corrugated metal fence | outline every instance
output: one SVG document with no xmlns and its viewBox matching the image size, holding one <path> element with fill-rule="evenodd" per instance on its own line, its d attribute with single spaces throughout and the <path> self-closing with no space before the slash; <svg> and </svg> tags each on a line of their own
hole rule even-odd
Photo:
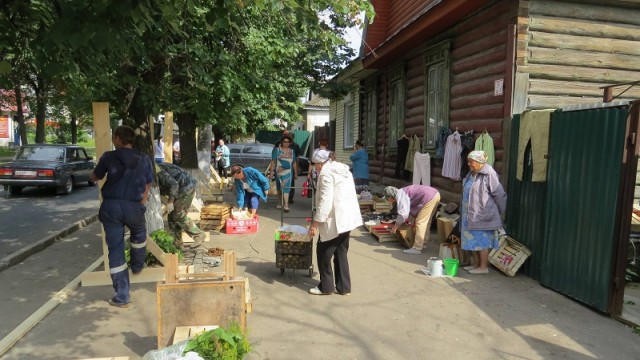
<svg viewBox="0 0 640 360">
<path fill-rule="evenodd" d="M 532 164 L 524 164 L 522 181 L 516 179 L 519 135 L 521 120 L 517 115 L 512 121 L 508 183 L 509 191 L 507 229 L 511 236 L 530 248 L 533 253 L 523 270 L 542 284 L 605 312 L 609 310 L 609 304 L 612 274 L 615 263 L 615 252 L 619 237 L 621 178 L 625 140 L 625 132 L 629 116 L 629 106 L 551 113 L 547 182 L 531 182 Z M 524 159 L 528 159 L 530 149 L 528 145 Z"/>
</svg>

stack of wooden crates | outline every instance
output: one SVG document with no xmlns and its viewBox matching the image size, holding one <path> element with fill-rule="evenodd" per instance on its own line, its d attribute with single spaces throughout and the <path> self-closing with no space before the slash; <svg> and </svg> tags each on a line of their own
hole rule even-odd
<svg viewBox="0 0 640 360">
<path fill-rule="evenodd" d="M 212 203 L 202 207 L 200 214 L 200 221 L 199 226 L 202 230 L 207 231 L 220 231 L 224 227 L 226 222 L 230 215 L 231 207 L 228 203 Z"/>
</svg>

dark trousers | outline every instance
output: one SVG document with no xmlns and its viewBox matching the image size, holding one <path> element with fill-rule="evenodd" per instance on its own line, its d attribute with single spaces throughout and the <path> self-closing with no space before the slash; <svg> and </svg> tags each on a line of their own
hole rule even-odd
<svg viewBox="0 0 640 360">
<path fill-rule="evenodd" d="M 335 291 L 342 293 L 351 293 L 350 273 L 347 255 L 349 246 L 349 238 L 350 232 L 345 232 L 338 235 L 335 239 L 324 241 L 318 241 L 316 249 L 318 269 L 320 276 L 320 283 L 317 287 L 324 293 L 332 293 Z M 332 269 L 331 262 L 332 257 L 335 273 Z M 334 285 L 334 274 L 335 276 L 335 288 Z"/>
<path fill-rule="evenodd" d="M 109 268 L 115 293 L 112 301 L 119 303 L 129 303 L 130 299 L 129 295 L 130 283 L 128 268 L 125 258 L 125 243 L 124 239 L 125 227 L 129 228 L 131 247 L 130 256 L 131 270 L 136 273 L 142 270 L 146 256 L 146 236 L 145 215 L 146 207 L 138 202 L 105 199 L 99 209 L 99 219 L 104 227 L 105 239 L 108 248 Z"/>
</svg>

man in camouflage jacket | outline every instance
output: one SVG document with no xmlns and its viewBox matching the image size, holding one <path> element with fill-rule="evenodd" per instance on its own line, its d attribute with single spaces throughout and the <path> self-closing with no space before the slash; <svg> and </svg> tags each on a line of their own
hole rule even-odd
<svg viewBox="0 0 640 360">
<path fill-rule="evenodd" d="M 194 239 L 193 248 L 201 245 L 206 239 L 205 233 L 188 218 L 187 214 L 195 193 L 197 183 L 193 177 L 178 166 L 165 162 L 158 165 L 160 169 L 158 173 L 158 180 L 161 195 L 168 197 L 167 205 L 169 226 L 175 237 L 177 245 L 181 245 L 181 231 L 185 232 Z"/>
</svg>

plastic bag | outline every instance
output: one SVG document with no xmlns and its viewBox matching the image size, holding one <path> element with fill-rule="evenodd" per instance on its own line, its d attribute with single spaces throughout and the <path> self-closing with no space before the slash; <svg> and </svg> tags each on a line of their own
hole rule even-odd
<svg viewBox="0 0 640 360">
<path fill-rule="evenodd" d="M 142 360 L 175 360 L 183 357 L 183 352 L 187 344 L 188 340 L 184 340 L 172 345 L 161 349 L 148 351 L 143 357 Z"/>
</svg>

